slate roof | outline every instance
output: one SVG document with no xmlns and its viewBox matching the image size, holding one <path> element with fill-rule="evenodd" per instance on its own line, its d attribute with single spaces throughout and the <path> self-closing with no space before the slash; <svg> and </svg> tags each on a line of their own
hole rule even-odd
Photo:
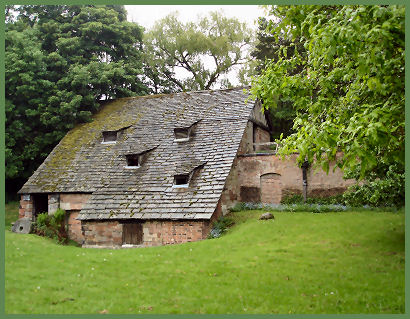
<svg viewBox="0 0 410 319">
<path fill-rule="evenodd" d="M 94 117 L 93 122 L 80 125 L 68 133 L 21 189 L 19 193 L 50 193 L 81 192 L 92 193 L 90 199 L 80 213 L 78 219 L 210 219 L 218 202 L 254 105 L 252 101 L 244 102 L 247 97 L 242 88 L 215 91 L 202 91 L 119 99 L 106 105 Z M 174 128 L 194 125 L 194 135 L 189 142 L 174 142 Z M 143 164 L 137 169 L 126 169 L 126 154 L 135 154 L 147 151 Z M 174 175 L 194 172 L 188 188 L 173 188 Z M 120 130 L 116 144 L 102 144 L 102 131 Z"/>
</svg>

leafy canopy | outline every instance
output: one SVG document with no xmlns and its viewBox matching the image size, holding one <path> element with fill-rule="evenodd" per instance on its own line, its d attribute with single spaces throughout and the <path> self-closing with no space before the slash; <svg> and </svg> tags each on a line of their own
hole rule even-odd
<svg viewBox="0 0 410 319">
<path fill-rule="evenodd" d="M 250 45 L 252 33 L 244 24 L 233 18 L 227 18 L 216 12 L 212 12 L 209 17 L 200 18 L 197 23 L 191 22 L 185 24 L 179 21 L 176 13 L 171 14 L 157 22 L 151 30 L 145 34 L 144 40 L 145 58 L 150 72 L 146 72 L 151 78 L 151 84 L 155 92 L 172 91 L 185 91 L 210 89 L 219 83 L 228 88 L 230 84 L 227 78 L 222 79 L 223 75 L 227 74 L 233 67 L 241 65 L 245 60 L 245 49 Z"/>
<path fill-rule="evenodd" d="M 283 16 L 278 23 L 270 22 L 269 31 L 276 37 L 282 36 L 294 43 L 294 55 L 287 56 L 287 45 L 282 45 L 279 58 L 268 62 L 260 77 L 255 78 L 251 93 L 262 100 L 266 108 L 276 108 L 279 99 L 291 102 L 297 111 L 293 127 L 296 133 L 282 140 L 281 154 L 299 152 L 299 161 L 318 159 L 324 169 L 328 170 L 330 161 L 336 161 L 338 166 L 350 172 L 356 172 L 355 177 L 360 178 L 384 177 L 389 169 L 394 166 L 397 173 L 404 172 L 404 37 L 404 25 L 405 7 L 393 6 L 296 6 L 272 7 L 272 13 L 278 12 Z M 306 51 L 306 57 L 297 49 L 296 41 L 301 41 Z M 299 73 L 292 72 L 299 65 L 303 66 Z M 339 151 L 344 152 L 342 157 L 336 156 Z"/>
<path fill-rule="evenodd" d="M 99 109 L 99 100 L 147 93 L 148 89 L 140 78 L 143 73 L 141 52 L 142 28 L 134 23 L 126 22 L 126 12 L 122 6 L 106 6 L 22 5 L 24 6 L 6 6 L 5 58 L 6 70 L 5 78 L 6 98 L 6 177 L 9 186 L 17 180 L 21 181 L 30 176 L 60 139 L 77 123 L 88 121 L 93 113 Z M 15 17 L 12 12 L 19 13 Z"/>
</svg>

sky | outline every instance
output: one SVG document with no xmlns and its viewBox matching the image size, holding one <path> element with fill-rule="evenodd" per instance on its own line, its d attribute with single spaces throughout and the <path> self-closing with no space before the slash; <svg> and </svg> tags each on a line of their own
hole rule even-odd
<svg viewBox="0 0 410 319">
<path fill-rule="evenodd" d="M 217 11 L 221 12 L 227 17 L 232 18 L 236 18 L 240 21 L 245 23 L 256 32 L 257 28 L 257 21 L 258 17 L 265 16 L 265 10 L 259 6 L 255 5 L 172 5 L 124 5 L 128 13 L 127 21 L 135 22 L 142 26 L 147 30 L 151 28 L 156 22 L 171 13 L 177 11 L 179 20 L 184 23 L 198 20 L 198 16 L 205 16 L 212 11 Z M 237 76 L 240 67 L 235 67 L 225 76 L 221 76 L 220 79 L 227 77 L 234 86 L 240 85 Z M 181 68 L 175 70 L 176 74 L 179 78 L 183 78 L 189 75 L 188 72 Z M 211 58 L 207 59 L 205 56 L 204 63 L 210 67 L 208 68 L 215 69 Z"/>
<path fill-rule="evenodd" d="M 179 17 L 182 22 L 195 21 L 198 15 L 205 15 L 211 11 L 222 11 L 226 17 L 235 17 L 241 21 L 247 23 L 249 27 L 257 29 L 255 22 L 259 16 L 264 16 L 264 9 L 256 5 L 190 5 L 125 5 L 125 7 L 128 13 L 128 20 L 132 22 L 136 22 L 148 29 L 151 28 L 156 21 L 175 11 L 179 11 Z"/>
</svg>

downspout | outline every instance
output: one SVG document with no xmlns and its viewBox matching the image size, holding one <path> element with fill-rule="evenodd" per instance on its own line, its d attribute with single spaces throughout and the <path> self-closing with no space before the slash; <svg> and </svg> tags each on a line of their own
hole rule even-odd
<svg viewBox="0 0 410 319">
<path fill-rule="evenodd" d="M 307 171 L 309 167 L 309 163 L 306 159 L 301 166 L 302 170 L 303 182 L 303 198 L 305 203 L 307 199 L 307 188 L 308 184 L 307 177 Z"/>
</svg>

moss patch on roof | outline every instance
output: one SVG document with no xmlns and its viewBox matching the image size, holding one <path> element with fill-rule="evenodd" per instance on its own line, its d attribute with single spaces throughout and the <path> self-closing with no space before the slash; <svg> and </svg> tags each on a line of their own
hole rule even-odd
<svg viewBox="0 0 410 319">
<path fill-rule="evenodd" d="M 43 187 L 46 185 L 48 191 L 55 191 L 61 181 L 63 181 L 71 170 L 76 158 L 83 147 L 89 147 L 101 139 L 103 131 L 116 131 L 126 127 L 132 126 L 138 122 L 142 116 L 142 110 L 132 110 L 133 116 L 129 115 L 129 107 L 133 107 L 128 102 L 136 98 L 123 98 L 115 100 L 104 105 L 93 117 L 91 122 L 78 125 L 66 134 L 66 135 L 45 161 L 46 167 L 42 172 L 41 176 L 35 182 L 38 186 Z M 55 178 L 56 171 L 58 171 L 59 177 Z M 106 150 L 113 146 L 107 145 Z"/>
</svg>

